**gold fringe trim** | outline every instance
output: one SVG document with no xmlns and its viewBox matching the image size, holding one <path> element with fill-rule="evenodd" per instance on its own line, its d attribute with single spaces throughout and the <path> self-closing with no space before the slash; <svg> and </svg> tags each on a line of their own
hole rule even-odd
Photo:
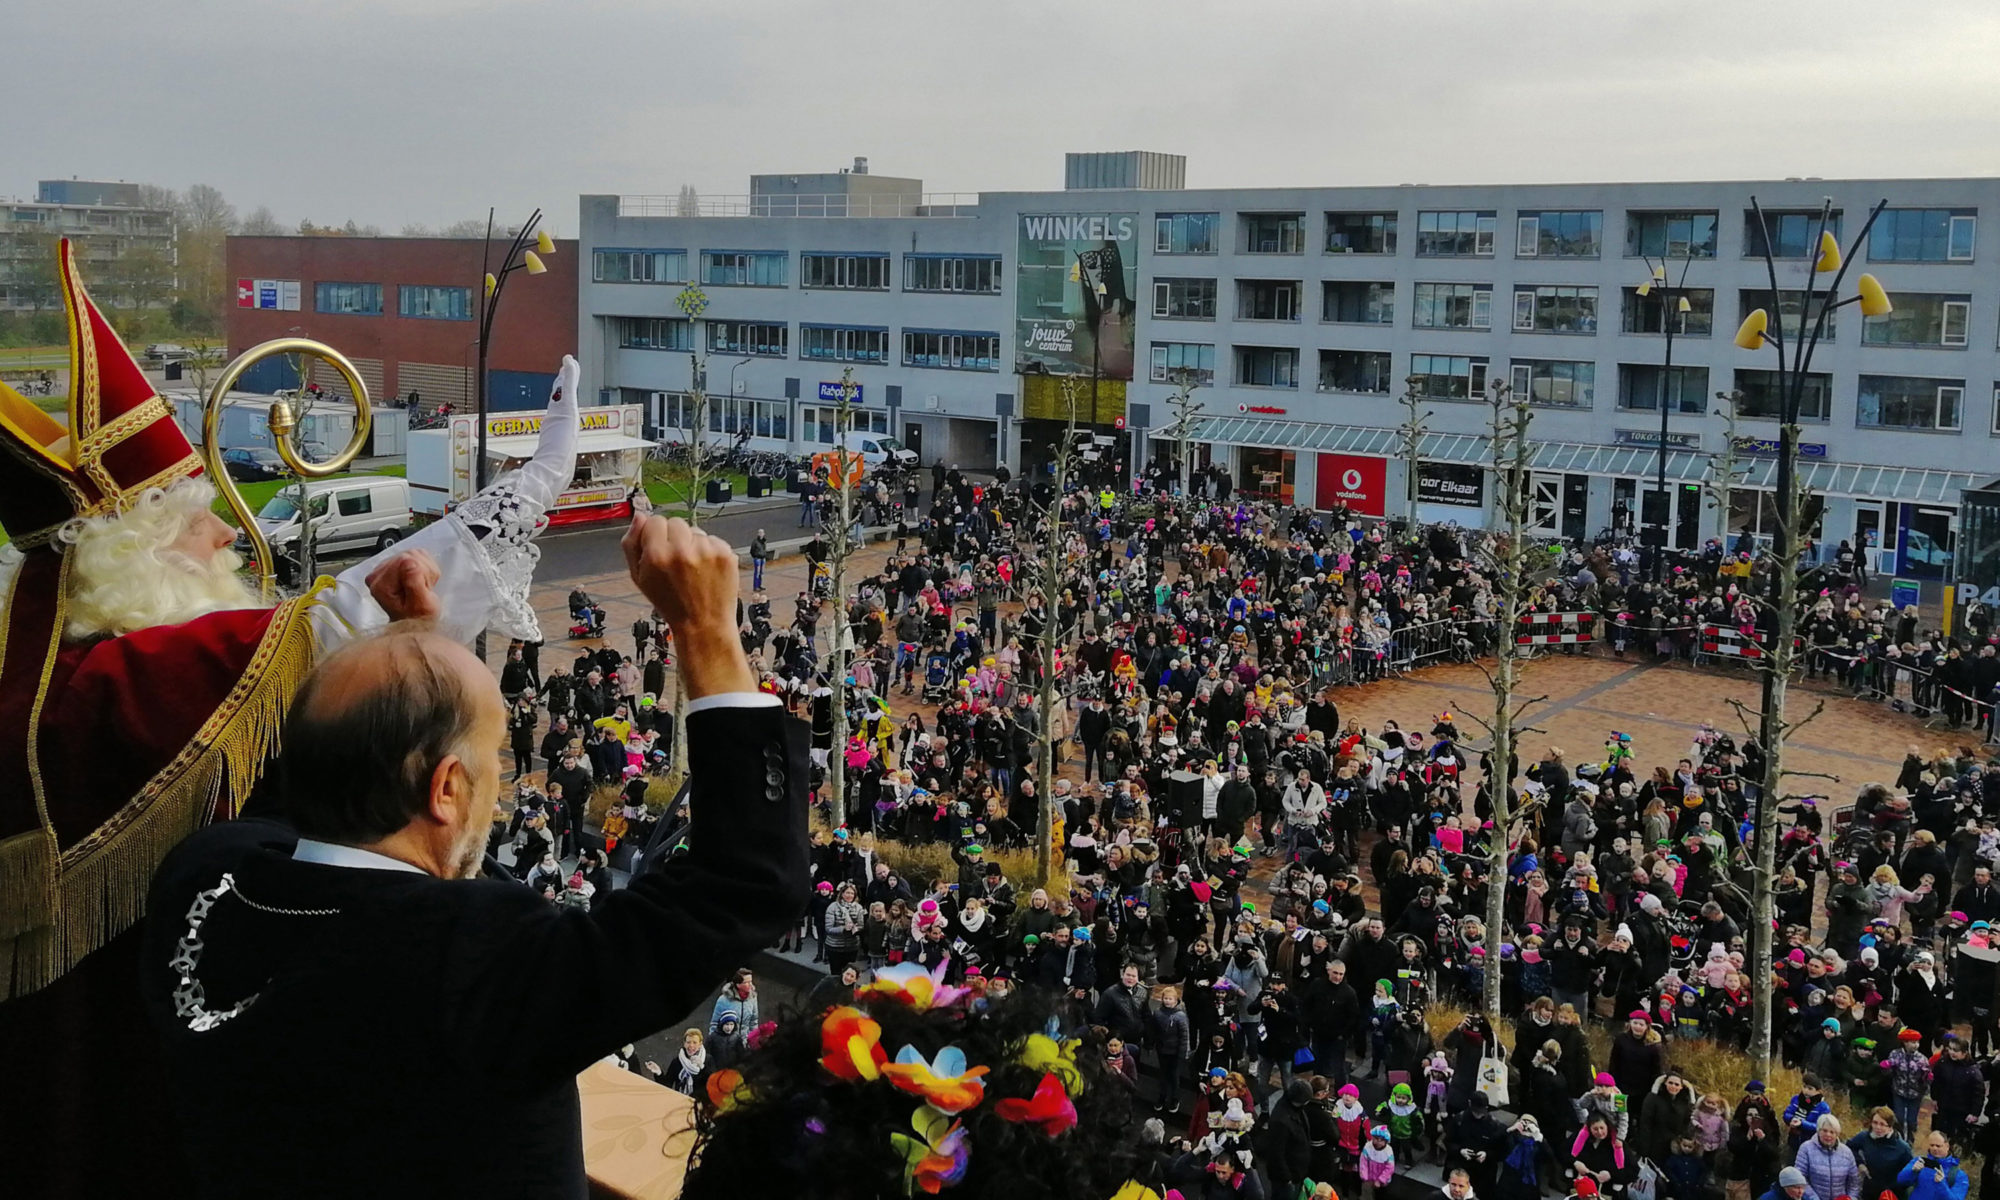
<svg viewBox="0 0 2000 1200">
<path fill-rule="evenodd" d="M 316 661 L 318 649 L 308 614 L 324 582 L 307 595 L 281 605 L 237 685 L 184 750 L 115 815 L 82 841 L 62 852 L 56 865 L 54 926 L 0 941 L 0 966 L 12 959 L 12 971 L 0 973 L 0 1001 L 47 986 L 86 956 L 141 919 L 153 875 L 168 852 L 192 832 L 206 825 L 217 808 L 234 818 L 260 778 L 265 761 L 277 750 L 286 711 Z"/>
<path fill-rule="evenodd" d="M 0 939 L 16 937 L 31 930 L 54 925 L 56 918 L 57 847 L 51 831 L 43 826 L 0 841 Z"/>
</svg>

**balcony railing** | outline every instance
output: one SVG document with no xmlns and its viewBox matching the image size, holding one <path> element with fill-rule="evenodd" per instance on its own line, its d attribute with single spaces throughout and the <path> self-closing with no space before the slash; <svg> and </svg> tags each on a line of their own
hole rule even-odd
<svg viewBox="0 0 2000 1200">
<path fill-rule="evenodd" d="M 979 206 L 978 193 L 860 194 L 771 194 L 683 197 L 675 195 L 625 195 L 619 197 L 619 217 L 668 217 L 895 218 L 946 218 L 975 216 Z"/>
</svg>

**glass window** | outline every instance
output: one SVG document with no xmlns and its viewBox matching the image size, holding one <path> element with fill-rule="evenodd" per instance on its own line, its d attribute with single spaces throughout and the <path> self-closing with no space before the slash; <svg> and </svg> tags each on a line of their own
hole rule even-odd
<svg viewBox="0 0 2000 1200">
<path fill-rule="evenodd" d="M 888 344 L 889 332 L 886 327 L 865 327 L 801 324 L 800 358 L 828 361 L 883 363 L 888 362 Z"/>
<path fill-rule="evenodd" d="M 1623 290 L 1623 333 L 1658 334 L 1665 332 L 1666 302 L 1669 293 L 1663 289 L 1656 289 L 1643 296 L 1638 295 L 1635 288 L 1628 287 Z M 1673 328 L 1676 336 L 1711 336 L 1713 329 L 1714 289 L 1682 289 L 1673 297 L 1677 318 Z M 1686 298 L 1688 311 L 1679 313 L 1679 301 Z"/>
<path fill-rule="evenodd" d="M 863 290 L 886 290 L 889 285 L 889 257 L 885 254 L 852 254 L 802 253 L 800 287 Z"/>
<path fill-rule="evenodd" d="M 1397 248 L 1397 214 L 1393 212 L 1329 212 L 1325 214 L 1326 224 L 1325 252 L 1332 253 L 1394 255 Z"/>
<path fill-rule="evenodd" d="M 1385 352 L 1335 350 L 1320 350 L 1318 390 L 1386 394 L 1391 390 L 1391 355 Z"/>
<path fill-rule="evenodd" d="M 789 255 L 784 252 L 732 251 L 702 251 L 702 284 L 712 286 L 737 286 L 786 287 Z"/>
<path fill-rule="evenodd" d="M 1159 254 L 1213 254 L 1218 252 L 1217 237 L 1220 217 L 1217 213 L 1165 213 L 1156 215 L 1155 252 Z"/>
<path fill-rule="evenodd" d="M 1242 218 L 1244 237 L 1243 252 L 1257 254 L 1297 254 L 1303 251 L 1304 213 L 1273 213 L 1269 214 L 1245 214 Z"/>
<path fill-rule="evenodd" d="M 1764 210 L 1765 224 L 1759 225 L 1756 210 L 1746 211 L 1744 215 L 1744 257 L 1761 258 L 1764 254 L 1767 227 L 1773 257 L 1779 259 L 1803 259 L 1815 254 L 1816 231 L 1822 229 L 1820 210 Z M 1836 209 L 1823 227 L 1839 241 L 1842 235 L 1842 213 Z"/>
<path fill-rule="evenodd" d="M 601 282 L 640 283 L 684 283 L 686 273 L 686 253 L 680 250 L 600 249 L 593 252 L 593 280 Z"/>
<path fill-rule="evenodd" d="M 1525 397 L 1531 404 L 1573 408 L 1590 408 L 1594 400 L 1594 363 L 1563 360 L 1515 359 L 1510 363 L 1513 392 L 1516 397 Z"/>
<path fill-rule="evenodd" d="M 1418 214 L 1416 252 L 1419 257 L 1492 256 L 1497 217 L 1493 211 L 1425 211 Z"/>
<path fill-rule="evenodd" d="M 692 350 L 691 324 L 688 320 L 679 318 L 653 318 L 624 317 L 616 318 L 619 347 L 627 349 L 661 350 L 686 352 Z"/>
<path fill-rule="evenodd" d="M 1390 325 L 1395 321 L 1394 285 L 1390 282 L 1364 281 L 1327 281 L 1322 284 L 1323 298 L 1322 320 L 1327 322 Z"/>
<path fill-rule="evenodd" d="M 1590 334 L 1596 333 L 1598 289 L 1591 286 L 1546 285 L 1517 287 L 1514 292 L 1514 330 L 1521 331 Z"/>
<path fill-rule="evenodd" d="M 1739 369 L 1735 371 L 1736 410 L 1739 416 L 1759 419 L 1782 420 L 1782 409 L 1778 371 L 1766 369 Z M 1803 379 L 1799 418 L 1803 421 L 1823 422 L 1830 419 L 1831 405 L 1831 377 L 1829 373 L 1813 372 Z"/>
<path fill-rule="evenodd" d="M 1216 315 L 1216 279 L 1155 279 L 1153 317 L 1214 320 Z"/>
<path fill-rule="evenodd" d="M 1937 209 L 1891 208 L 1883 211 L 1869 230 L 1869 257 L 1871 261 L 1967 262 L 1974 258 L 1974 237 L 1976 230 L 1976 209 Z"/>
<path fill-rule="evenodd" d="M 1863 318 L 1862 338 L 1863 345 L 1962 348 L 1968 344 L 1970 296 L 1916 293 L 1893 293 L 1890 298 L 1895 308 L 1889 314 Z"/>
<path fill-rule="evenodd" d="M 1964 380 L 1914 377 L 1861 375 L 1857 397 L 1857 425 L 1870 428 L 1950 431 L 1960 428 Z"/>
<path fill-rule="evenodd" d="M 1410 374 L 1417 379 L 1419 391 L 1427 397 L 1436 399 L 1479 400 L 1484 398 L 1488 360 L 1482 357 L 1413 354 L 1410 361 Z"/>
<path fill-rule="evenodd" d="M 1810 335 L 1810 325 L 1806 323 L 1806 293 L 1799 289 L 1784 289 L 1779 292 L 1780 303 L 1774 308 L 1771 302 L 1771 293 L 1766 289 L 1742 289 L 1739 293 L 1739 322 L 1756 309 L 1764 309 L 1769 316 L 1774 336 L 1781 314 L 1787 341 L 1796 338 L 1802 327 Z M 1819 340 L 1822 344 L 1834 341 L 1837 330 L 1838 309 L 1828 307 Z M 1816 305 L 1810 315 L 1816 320 L 1821 313 Z"/>
<path fill-rule="evenodd" d="M 1001 291 L 1001 260 L 998 256 L 905 254 L 905 291 L 944 293 L 997 294 Z"/>
<path fill-rule="evenodd" d="M 470 289 L 465 287 L 410 285 L 398 285 L 399 315 L 403 317 L 433 319 L 472 320 Z"/>
<path fill-rule="evenodd" d="M 913 367 L 989 371 L 999 370 L 999 337 L 998 333 L 905 329 L 903 339 L 903 365 Z"/>
<path fill-rule="evenodd" d="M 1182 371 L 1190 372 L 1190 381 L 1198 385 L 1207 386 L 1214 384 L 1215 350 L 1214 345 L 1174 342 L 1153 342 L 1151 346 L 1151 364 L 1150 377 L 1153 382 L 1178 383 Z"/>
<path fill-rule="evenodd" d="M 788 353 L 788 325 L 781 323 L 712 320 L 707 323 L 709 334 L 708 342 L 710 350 L 715 352 L 770 357 L 786 357 Z"/>
<path fill-rule="evenodd" d="M 1297 281 L 1255 280 L 1239 280 L 1237 286 L 1238 298 L 1237 319 L 1247 320 L 1299 321 L 1299 297 L 1302 285 Z"/>
<path fill-rule="evenodd" d="M 1599 258 L 1601 253 L 1602 212 L 1598 211 L 1520 211 L 1517 215 L 1516 257 L 1568 258 Z"/>
<path fill-rule="evenodd" d="M 1717 212 L 1701 212 L 1627 213 L 1626 256 L 1646 256 L 1670 258 L 1714 258 L 1716 250 Z"/>
<path fill-rule="evenodd" d="M 1699 415 L 1707 412 L 1709 393 L 1709 369 L 1701 366 L 1676 366 L 1664 372 L 1660 364 L 1619 364 L 1619 408 L 1657 412 L 1664 396 L 1671 413 Z"/>
<path fill-rule="evenodd" d="M 320 282 L 315 284 L 315 308 L 317 312 L 328 314 L 359 315 L 380 315 L 383 310 L 383 285 L 376 283 L 350 283 Z"/>
<path fill-rule="evenodd" d="M 366 490 L 354 492 L 345 492 L 338 494 L 336 502 L 338 515 L 345 516 L 365 515 L 372 512 L 372 493 Z"/>
<path fill-rule="evenodd" d="M 1414 288 L 1413 326 L 1419 328 L 1491 328 L 1491 287 L 1483 284 L 1418 283 Z"/>
<path fill-rule="evenodd" d="M 1239 346 L 1235 348 L 1236 366 L 1235 382 L 1240 385 L 1282 388 L 1296 388 L 1298 384 L 1298 366 L 1299 352 L 1296 348 Z"/>
</svg>

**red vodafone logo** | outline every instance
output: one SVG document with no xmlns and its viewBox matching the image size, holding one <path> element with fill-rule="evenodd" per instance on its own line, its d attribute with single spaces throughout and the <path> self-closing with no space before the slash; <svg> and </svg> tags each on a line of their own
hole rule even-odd
<svg viewBox="0 0 2000 1200">
<path fill-rule="evenodd" d="M 1386 459 L 1344 454 L 1320 454 L 1319 458 L 1315 493 L 1316 507 L 1326 509 L 1344 506 L 1358 513 L 1379 517 L 1385 515 L 1386 475 Z"/>
</svg>

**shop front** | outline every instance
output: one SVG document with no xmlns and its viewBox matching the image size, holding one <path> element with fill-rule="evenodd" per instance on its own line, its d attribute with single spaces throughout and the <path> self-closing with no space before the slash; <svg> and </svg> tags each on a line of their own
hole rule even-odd
<svg viewBox="0 0 2000 1200">
<path fill-rule="evenodd" d="M 632 492 L 642 485 L 644 451 L 654 443 L 638 436 L 645 416 L 642 405 L 612 405 L 581 410 L 575 470 L 570 484 L 558 495 L 547 514 L 551 526 L 630 517 Z M 408 476 L 415 510 L 440 515 L 477 492 L 477 417 L 466 415 L 452 417 L 445 429 L 414 431 L 408 435 Z M 487 482 L 528 462 L 539 444 L 542 413 L 508 413 L 487 416 Z"/>
<path fill-rule="evenodd" d="M 1297 456 L 1293 451 L 1266 448 L 1246 447 L 1239 450 L 1235 489 L 1246 498 L 1289 505 L 1294 503 Z"/>
</svg>

